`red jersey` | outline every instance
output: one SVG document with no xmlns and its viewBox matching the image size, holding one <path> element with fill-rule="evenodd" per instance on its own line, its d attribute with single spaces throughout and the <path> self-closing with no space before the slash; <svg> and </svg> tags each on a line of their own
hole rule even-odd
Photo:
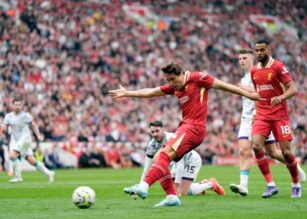
<svg viewBox="0 0 307 219">
<path fill-rule="evenodd" d="M 180 90 L 174 90 L 171 85 L 167 84 L 160 87 L 161 91 L 166 94 L 170 95 L 175 94 L 179 100 L 181 106 L 182 112 L 182 122 L 188 124 L 206 126 L 207 115 L 207 111 L 208 91 L 211 87 L 214 81 L 214 77 L 213 77 L 206 73 L 200 72 L 186 72 L 184 78 L 184 87 Z"/>
<path fill-rule="evenodd" d="M 259 93 L 260 97 L 266 99 L 265 101 L 256 101 L 256 119 L 265 120 L 278 120 L 289 119 L 288 113 L 288 109 L 286 101 L 284 99 L 280 104 L 273 106 L 271 104 L 271 98 L 274 97 L 279 96 L 283 94 L 283 89 L 280 83 L 285 84 L 292 80 L 290 75 L 288 71 L 282 62 L 275 60 L 271 57 L 270 58 L 268 64 L 263 68 L 260 63 L 259 63 L 251 69 L 251 74 L 252 80 L 257 92 Z"/>
</svg>

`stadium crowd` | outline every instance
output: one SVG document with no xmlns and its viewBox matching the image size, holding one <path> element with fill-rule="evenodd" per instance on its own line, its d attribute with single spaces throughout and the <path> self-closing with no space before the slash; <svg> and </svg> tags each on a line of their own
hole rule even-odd
<svg viewBox="0 0 307 219">
<path fill-rule="evenodd" d="M 24 0 L 16 1 L 6 1 L 10 6 L 10 10 L 2 10 L 0 16 L 0 111 L 8 113 L 11 100 L 17 94 L 23 95 L 26 103 L 26 109 L 33 115 L 41 129 L 46 141 L 111 142 L 148 142 L 150 138 L 148 131 L 148 122 L 157 119 L 163 121 L 168 131 L 175 131 L 181 116 L 176 98 L 156 98 L 148 100 L 130 99 L 115 101 L 106 95 L 109 88 L 117 88 L 120 84 L 128 88 L 140 88 L 158 86 L 165 83 L 160 70 L 161 65 L 171 60 L 176 60 L 189 70 L 206 70 L 225 81 L 237 84 L 243 74 L 239 67 L 236 53 L 240 47 L 251 47 L 258 38 L 270 38 L 275 57 L 283 61 L 289 69 L 299 89 L 299 94 L 288 102 L 295 135 L 294 144 L 297 155 L 307 160 L 307 76 L 307 43 L 307 18 L 302 2 L 293 0 L 283 1 L 238 1 L 228 0 L 206 1 L 181 1 L 171 0 L 157 1 L 143 0 L 138 2 L 160 17 L 164 17 L 169 20 L 168 26 L 151 27 L 132 18 L 124 11 L 123 5 L 133 5 L 127 1 L 111 0 L 99 1 Z M 213 155 L 229 156 L 238 154 L 236 142 L 241 110 L 241 97 L 215 91 L 210 91 L 207 128 L 208 136 L 199 149 L 200 153 L 206 158 L 206 162 L 211 162 Z M 272 15 L 297 30 L 296 36 L 291 36 L 283 29 L 271 34 L 264 28 L 252 22 L 250 18 L 252 14 Z"/>
</svg>

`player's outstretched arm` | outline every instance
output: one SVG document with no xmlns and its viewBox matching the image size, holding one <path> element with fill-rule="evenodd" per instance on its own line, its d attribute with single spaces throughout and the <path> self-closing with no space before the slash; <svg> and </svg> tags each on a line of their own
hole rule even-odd
<svg viewBox="0 0 307 219">
<path fill-rule="evenodd" d="M 297 88 L 294 82 L 292 81 L 288 82 L 288 83 L 284 85 L 284 89 L 285 91 L 282 95 L 271 98 L 271 105 L 273 105 L 273 106 L 278 104 L 281 103 L 282 100 L 286 100 L 290 98 L 295 95 L 296 95 L 297 91 Z"/>
<path fill-rule="evenodd" d="M 131 97 L 148 98 L 158 96 L 165 96 L 165 94 L 161 91 L 160 87 L 152 88 L 146 88 L 138 90 L 129 91 L 120 85 L 120 89 L 115 90 L 111 90 L 107 93 L 113 98 L 116 98 Z"/>
<path fill-rule="evenodd" d="M 231 84 L 224 82 L 218 79 L 215 79 L 212 85 L 213 88 L 220 90 L 226 91 L 231 93 L 236 94 L 247 97 L 248 98 L 252 100 L 258 101 L 259 100 L 266 100 L 262 98 L 261 99 L 258 93 L 256 92 L 251 93 Z"/>
</svg>

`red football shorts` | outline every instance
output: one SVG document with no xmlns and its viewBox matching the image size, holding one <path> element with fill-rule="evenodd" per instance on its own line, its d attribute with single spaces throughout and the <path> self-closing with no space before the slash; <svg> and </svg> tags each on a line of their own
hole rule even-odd
<svg viewBox="0 0 307 219">
<path fill-rule="evenodd" d="M 258 134 L 268 138 L 270 132 L 272 131 L 275 139 L 277 142 L 286 141 L 291 141 L 293 140 L 292 133 L 291 125 L 289 120 L 275 120 L 277 121 L 269 120 L 255 120 L 253 124 L 252 130 L 252 134 L 254 135 Z"/>
<path fill-rule="evenodd" d="M 166 146 L 167 145 L 171 147 L 175 150 L 177 155 L 177 159 L 175 160 L 180 160 L 185 154 L 194 149 L 200 145 L 204 139 L 206 135 L 206 129 L 204 126 L 200 126 L 188 124 L 181 123 L 176 131 L 174 136 L 167 141 L 164 145 Z"/>
</svg>

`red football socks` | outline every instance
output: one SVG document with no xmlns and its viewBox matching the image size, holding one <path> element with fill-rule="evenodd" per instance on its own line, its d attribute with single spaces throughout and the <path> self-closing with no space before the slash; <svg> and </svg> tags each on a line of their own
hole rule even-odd
<svg viewBox="0 0 307 219">
<path fill-rule="evenodd" d="M 167 195 L 170 194 L 176 194 L 169 169 L 168 169 L 170 162 L 171 161 L 169 157 L 166 153 L 162 151 L 159 155 L 157 162 L 151 167 L 149 171 L 144 180 L 150 186 L 156 182 L 156 181 L 160 180 L 161 185 L 165 191 Z"/>
<path fill-rule="evenodd" d="M 173 183 L 172 177 L 169 170 L 168 171 L 168 175 L 167 175 L 163 177 L 159 180 L 161 185 L 164 190 L 167 196 L 168 195 L 176 195 L 176 191 Z"/>
<path fill-rule="evenodd" d="M 285 159 L 286 165 L 290 173 L 292 178 L 292 182 L 295 183 L 299 183 L 299 174 L 297 164 L 297 162 L 294 155 L 292 154 L 289 156 L 285 156 Z"/>
<path fill-rule="evenodd" d="M 267 183 L 269 183 L 273 181 L 272 176 L 270 172 L 269 165 L 269 163 L 266 157 L 264 152 L 263 151 L 257 154 L 255 152 L 255 154 L 257 161 L 258 166 L 264 177 Z"/>
</svg>

